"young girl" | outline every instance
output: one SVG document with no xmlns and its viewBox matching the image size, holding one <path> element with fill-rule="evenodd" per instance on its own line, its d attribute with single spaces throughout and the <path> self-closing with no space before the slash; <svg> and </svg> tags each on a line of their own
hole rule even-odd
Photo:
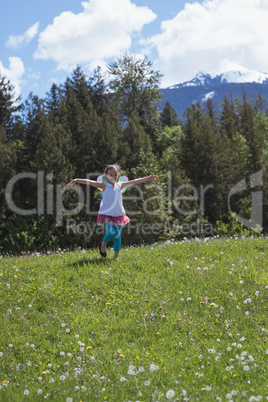
<svg viewBox="0 0 268 402">
<path fill-rule="evenodd" d="M 128 187 L 145 182 L 150 180 L 156 182 L 158 176 L 154 175 L 146 177 L 140 178 L 125 182 L 118 182 L 119 176 L 119 168 L 115 165 L 107 165 L 104 171 L 105 181 L 101 182 L 85 179 L 73 179 L 66 185 L 72 185 L 77 183 L 90 185 L 97 188 L 103 192 L 103 196 L 97 218 L 97 223 L 105 227 L 106 233 L 103 239 L 100 243 L 99 246 L 100 253 L 102 257 L 106 257 L 106 245 L 112 238 L 114 241 L 114 259 L 118 258 L 121 245 L 121 229 L 128 223 L 130 219 L 125 213 L 122 201 L 122 189 Z"/>
</svg>

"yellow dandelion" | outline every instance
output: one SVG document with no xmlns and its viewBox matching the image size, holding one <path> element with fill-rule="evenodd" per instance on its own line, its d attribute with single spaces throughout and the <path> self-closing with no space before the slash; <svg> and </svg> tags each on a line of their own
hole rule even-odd
<svg viewBox="0 0 268 402">
<path fill-rule="evenodd" d="M 42 371 L 41 374 L 43 374 L 43 375 L 48 373 L 46 371 Z"/>
<path fill-rule="evenodd" d="M 149 355 L 149 352 L 146 352 L 147 355 Z"/>
<path fill-rule="evenodd" d="M 135 312 L 135 310 L 131 310 L 131 312 Z"/>
<path fill-rule="evenodd" d="M 200 304 L 204 304 L 204 301 L 201 301 Z"/>
<path fill-rule="evenodd" d="M 110 305 L 112 303 L 108 302 L 107 301 L 106 305 Z"/>
<path fill-rule="evenodd" d="M 140 360 L 139 356 L 136 356 L 136 359 L 139 360 Z"/>
<path fill-rule="evenodd" d="M 210 306 L 214 306 L 214 303 L 210 303 Z"/>
<path fill-rule="evenodd" d="M 87 346 L 86 350 L 87 348 L 87 350 L 93 348 L 91 346 Z"/>
<path fill-rule="evenodd" d="M 158 334 L 160 334 L 160 332 L 155 333 Z"/>
<path fill-rule="evenodd" d="M 3 384 L 7 384 L 9 383 L 5 380 L 4 379 Z"/>
<path fill-rule="evenodd" d="M 122 354 L 119 355 L 124 358 L 125 356 Z"/>
<path fill-rule="evenodd" d="M 236 377 L 237 375 L 238 374 L 234 374 L 233 377 Z"/>
</svg>

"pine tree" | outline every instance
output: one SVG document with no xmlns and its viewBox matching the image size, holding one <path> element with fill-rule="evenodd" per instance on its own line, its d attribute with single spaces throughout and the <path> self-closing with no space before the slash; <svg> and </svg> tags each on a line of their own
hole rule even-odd
<svg viewBox="0 0 268 402">
<path fill-rule="evenodd" d="M 25 150 L 24 154 L 25 158 L 25 167 L 26 171 L 29 171 L 32 160 L 33 155 L 35 155 L 37 147 L 40 141 L 40 137 L 38 136 L 40 124 L 45 113 L 44 108 L 44 101 L 37 96 L 35 96 L 31 93 L 25 103 L 24 114 L 24 118 L 23 120 L 25 129 L 24 138 L 24 144 Z"/>
<path fill-rule="evenodd" d="M 181 163 L 186 175 L 197 191 L 208 186 L 212 186 L 212 188 L 208 190 L 206 194 L 204 214 L 208 217 L 210 222 L 213 223 L 216 217 L 216 203 L 213 190 L 216 180 L 217 146 L 217 133 L 214 119 L 198 104 L 194 104 L 186 110 L 185 116 L 186 120 L 183 126 L 182 149 L 182 154 Z"/>
<path fill-rule="evenodd" d="M 14 91 L 14 87 L 6 77 L 0 74 L 0 125 L 5 128 L 7 137 L 8 136 L 9 138 L 12 134 L 12 130 L 14 126 L 15 120 L 16 118 L 15 113 L 21 110 L 23 106 L 19 102 L 20 99 L 15 99 Z"/>
<path fill-rule="evenodd" d="M 66 113 L 67 119 L 64 129 L 71 133 L 72 148 L 72 152 L 70 155 L 70 162 L 75 167 L 76 173 L 80 176 L 84 176 L 88 173 L 94 171 L 98 156 L 95 144 L 101 129 L 101 120 L 98 116 L 92 104 L 85 76 L 79 68 L 75 70 L 75 71 L 71 80 L 67 78 L 64 88 L 64 93 L 66 105 Z"/>
<path fill-rule="evenodd" d="M 120 148 L 120 162 L 124 169 L 130 170 L 139 164 L 140 160 L 140 155 L 143 150 L 152 151 L 152 147 L 150 138 L 144 129 L 140 122 L 137 112 L 133 112 L 129 119 L 128 124 L 124 130 L 123 134 L 122 145 Z"/>
<path fill-rule="evenodd" d="M 246 140 L 246 142 L 249 148 L 248 163 L 248 169 L 245 174 L 253 173 L 259 170 L 263 167 L 263 163 L 264 139 L 265 141 L 264 132 L 259 124 L 257 125 L 257 109 L 248 101 L 245 93 L 243 93 L 242 102 L 238 103 L 239 125 L 239 130 L 241 134 Z"/>
<path fill-rule="evenodd" d="M 102 116 L 105 111 L 109 106 L 110 102 L 110 98 L 108 94 L 107 95 L 105 80 L 101 73 L 101 69 L 102 68 L 98 67 L 94 70 L 94 74 L 89 80 L 89 91 L 91 98 L 92 103 L 94 108 L 99 116 Z"/>
<path fill-rule="evenodd" d="M 171 127 L 180 125 L 179 124 L 179 120 L 178 115 L 176 111 L 171 105 L 169 101 L 166 101 L 165 105 L 162 112 L 161 111 L 161 116 L 160 118 L 163 129 L 166 126 Z"/>
</svg>

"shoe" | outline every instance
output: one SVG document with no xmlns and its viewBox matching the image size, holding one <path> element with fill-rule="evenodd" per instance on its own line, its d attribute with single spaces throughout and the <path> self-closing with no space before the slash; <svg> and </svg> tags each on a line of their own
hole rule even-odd
<svg viewBox="0 0 268 402">
<path fill-rule="evenodd" d="M 101 250 L 101 248 L 102 240 L 99 244 L 99 248 L 100 254 L 102 257 L 106 257 L 106 252 L 103 253 Z"/>
</svg>

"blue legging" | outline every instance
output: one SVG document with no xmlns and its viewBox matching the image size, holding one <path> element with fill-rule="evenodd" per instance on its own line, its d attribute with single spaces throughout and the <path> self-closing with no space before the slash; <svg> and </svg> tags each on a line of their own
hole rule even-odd
<svg viewBox="0 0 268 402">
<path fill-rule="evenodd" d="M 121 243 L 121 232 L 123 227 L 121 226 L 116 226 L 109 224 L 105 224 L 104 226 L 107 232 L 104 237 L 103 240 L 106 244 L 107 243 L 112 239 L 114 239 L 114 245 L 113 247 L 115 252 L 119 252 L 120 251 Z"/>
</svg>

